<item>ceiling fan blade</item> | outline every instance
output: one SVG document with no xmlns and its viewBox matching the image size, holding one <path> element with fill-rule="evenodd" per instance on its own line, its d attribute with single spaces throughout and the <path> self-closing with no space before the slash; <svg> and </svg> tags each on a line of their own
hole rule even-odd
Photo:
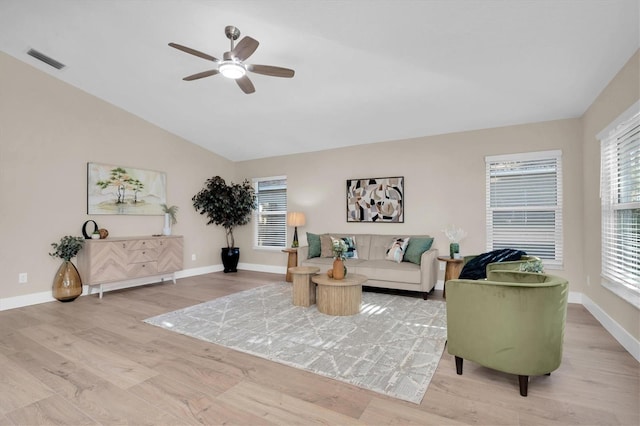
<svg viewBox="0 0 640 426">
<path fill-rule="evenodd" d="M 183 78 L 183 80 L 188 81 L 190 81 L 210 76 L 220 73 L 219 72 L 216 68 L 215 70 L 210 70 L 194 74 Z"/>
<path fill-rule="evenodd" d="M 264 65 L 246 65 L 247 70 L 256 73 L 270 76 L 288 78 L 292 78 L 296 72 L 294 70 L 286 68 Z"/>
<path fill-rule="evenodd" d="M 235 80 L 238 85 L 245 94 L 250 94 L 255 92 L 255 88 L 253 84 L 249 78 L 245 75 L 245 76 Z"/>
<path fill-rule="evenodd" d="M 243 61 L 252 55 L 256 50 L 258 48 L 259 42 L 251 37 L 246 36 L 241 39 L 231 52 L 232 56 L 236 58 L 241 61 Z"/>
<path fill-rule="evenodd" d="M 177 49 L 185 52 L 202 58 L 208 60 L 215 62 L 219 61 L 217 58 L 196 50 L 179 44 L 173 43 L 169 43 L 168 45 Z"/>
</svg>

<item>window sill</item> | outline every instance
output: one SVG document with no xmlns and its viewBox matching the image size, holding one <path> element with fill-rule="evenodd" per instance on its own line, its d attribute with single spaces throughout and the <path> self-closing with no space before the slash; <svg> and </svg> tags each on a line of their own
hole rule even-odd
<svg viewBox="0 0 640 426">
<path fill-rule="evenodd" d="M 253 248 L 254 250 L 269 251 L 275 252 L 275 251 L 279 252 L 287 248 L 289 248 L 288 246 L 278 247 L 268 247 L 258 246 L 254 246 Z"/>
<path fill-rule="evenodd" d="M 602 277 L 601 281 L 601 285 L 605 288 L 612 292 L 624 300 L 629 303 L 637 309 L 640 310 L 640 294 L 629 289 L 625 286 L 621 284 L 612 282 Z"/>
</svg>

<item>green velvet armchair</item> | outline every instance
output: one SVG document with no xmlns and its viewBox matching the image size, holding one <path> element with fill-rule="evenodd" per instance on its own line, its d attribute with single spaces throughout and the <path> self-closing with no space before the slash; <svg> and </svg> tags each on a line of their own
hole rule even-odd
<svg viewBox="0 0 640 426">
<path fill-rule="evenodd" d="M 457 374 L 462 375 L 464 358 L 486 367 L 519 376 L 520 395 L 527 396 L 529 376 L 548 375 L 561 364 L 568 292 L 568 282 L 563 278 L 545 274 L 499 270 L 489 271 L 487 280 L 451 280 L 447 282 L 447 314 L 448 352 L 455 356 Z"/>
</svg>

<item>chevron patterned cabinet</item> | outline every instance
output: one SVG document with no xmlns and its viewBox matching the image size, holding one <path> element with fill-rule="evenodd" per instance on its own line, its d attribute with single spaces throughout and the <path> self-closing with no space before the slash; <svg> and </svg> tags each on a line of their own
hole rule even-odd
<svg viewBox="0 0 640 426">
<path fill-rule="evenodd" d="M 175 273 L 183 268 L 183 236 L 150 236 L 148 237 L 119 237 L 96 240 L 90 239 L 85 241 L 85 245 L 78 255 L 78 267 L 83 283 L 89 286 L 89 295 L 93 292 L 94 287 L 99 286 L 99 297 L 102 298 L 104 286 L 120 288 L 146 284 L 169 278 L 175 283 Z"/>
</svg>

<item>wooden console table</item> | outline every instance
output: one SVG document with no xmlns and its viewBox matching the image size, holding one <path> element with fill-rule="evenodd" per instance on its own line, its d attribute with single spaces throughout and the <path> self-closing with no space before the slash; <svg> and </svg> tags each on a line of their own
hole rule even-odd
<svg viewBox="0 0 640 426">
<path fill-rule="evenodd" d="M 103 286 L 107 284 L 118 284 L 122 287 L 126 287 L 151 283 L 150 278 L 162 279 L 171 278 L 175 284 L 175 273 L 183 268 L 183 236 L 162 236 L 154 237 L 147 237 L 127 237 L 85 240 L 84 248 L 78 253 L 78 269 L 83 283 L 90 287 L 89 294 L 92 294 L 93 288 L 99 285 L 99 298 L 103 297 Z"/>
</svg>

